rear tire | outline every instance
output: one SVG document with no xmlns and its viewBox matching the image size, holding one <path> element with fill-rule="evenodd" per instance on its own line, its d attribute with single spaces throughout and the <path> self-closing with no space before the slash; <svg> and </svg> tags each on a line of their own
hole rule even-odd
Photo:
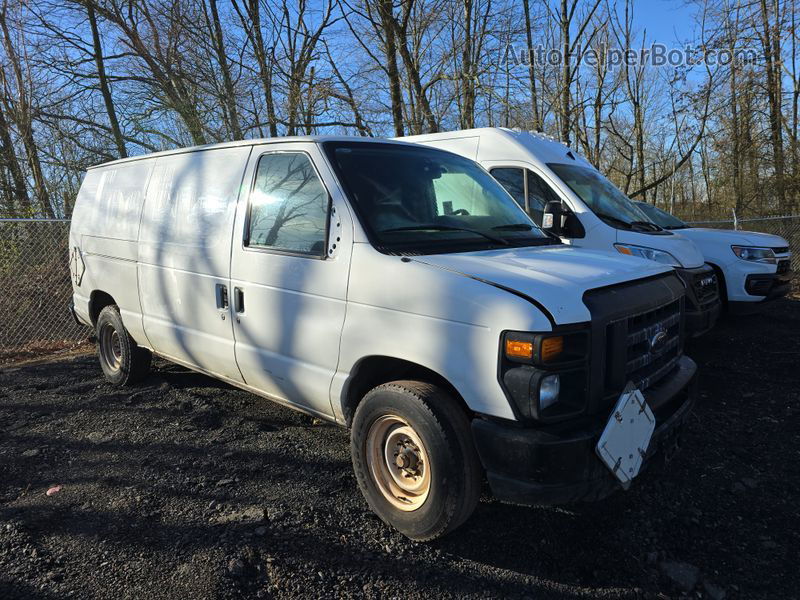
<svg viewBox="0 0 800 600">
<path fill-rule="evenodd" d="M 96 325 L 97 351 L 100 364 L 106 379 L 115 386 L 126 386 L 131 385 L 139 381 L 147 375 L 150 369 L 152 356 L 149 350 L 139 347 L 125 328 L 117 306 L 110 305 L 103 308 L 98 317 Z"/>
<path fill-rule="evenodd" d="M 411 539 L 422 541 L 432 540 L 451 532 L 467 520 L 476 507 L 481 492 L 482 470 L 473 442 L 468 417 L 450 395 L 434 385 L 415 381 L 395 381 L 378 386 L 366 394 L 355 412 L 351 434 L 351 451 L 355 474 L 361 490 L 371 509 L 384 521 Z"/>
</svg>

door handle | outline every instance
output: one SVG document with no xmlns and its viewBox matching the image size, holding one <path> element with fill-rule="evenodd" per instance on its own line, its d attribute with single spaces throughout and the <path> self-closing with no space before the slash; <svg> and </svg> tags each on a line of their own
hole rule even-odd
<svg viewBox="0 0 800 600">
<path fill-rule="evenodd" d="M 244 290 L 238 287 L 234 287 L 234 309 L 236 313 L 243 313 L 245 309 L 244 300 Z"/>
<path fill-rule="evenodd" d="M 216 284 L 216 298 L 217 308 L 221 310 L 229 308 L 229 303 L 228 290 L 226 285 L 222 284 Z"/>
</svg>

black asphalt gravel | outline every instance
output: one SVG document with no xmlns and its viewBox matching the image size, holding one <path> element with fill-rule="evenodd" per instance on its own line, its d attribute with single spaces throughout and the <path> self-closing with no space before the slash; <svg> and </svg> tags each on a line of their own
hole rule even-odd
<svg viewBox="0 0 800 600">
<path fill-rule="evenodd" d="M 485 597 L 635 597 L 800 598 L 797 564 L 800 530 L 800 300 L 775 302 L 763 315 L 728 320 L 687 349 L 701 367 L 700 402 L 684 434 L 682 451 L 665 468 L 646 471 L 629 491 L 595 504 L 552 508 L 523 508 L 483 499 L 473 517 L 453 535 L 428 545 L 411 542 L 384 525 L 369 511 L 358 490 L 350 466 L 347 431 L 314 420 L 214 380 L 161 361 L 143 385 L 121 391 L 106 384 L 93 355 L 0 371 L 0 598 L 128 598 L 355 597 L 378 598 Z"/>
</svg>

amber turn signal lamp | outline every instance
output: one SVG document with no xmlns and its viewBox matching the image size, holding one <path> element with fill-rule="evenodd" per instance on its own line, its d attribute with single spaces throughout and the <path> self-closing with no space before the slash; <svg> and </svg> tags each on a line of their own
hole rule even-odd
<svg viewBox="0 0 800 600">
<path fill-rule="evenodd" d="M 533 355 L 533 343 L 518 340 L 506 339 L 505 348 L 506 355 L 511 358 L 526 359 L 531 359 Z"/>
<path fill-rule="evenodd" d="M 558 336 L 554 337 L 548 337 L 543 339 L 541 345 L 541 360 L 544 362 L 549 362 L 555 359 L 562 354 L 564 346 L 564 341 L 562 336 Z"/>
</svg>

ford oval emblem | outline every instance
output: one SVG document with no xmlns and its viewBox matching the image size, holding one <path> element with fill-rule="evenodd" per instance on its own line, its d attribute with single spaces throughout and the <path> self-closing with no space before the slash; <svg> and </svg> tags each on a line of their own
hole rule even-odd
<svg viewBox="0 0 800 600">
<path fill-rule="evenodd" d="M 667 334 L 664 330 L 660 330 L 649 340 L 649 350 L 651 354 L 657 354 L 661 352 L 667 340 Z"/>
</svg>

